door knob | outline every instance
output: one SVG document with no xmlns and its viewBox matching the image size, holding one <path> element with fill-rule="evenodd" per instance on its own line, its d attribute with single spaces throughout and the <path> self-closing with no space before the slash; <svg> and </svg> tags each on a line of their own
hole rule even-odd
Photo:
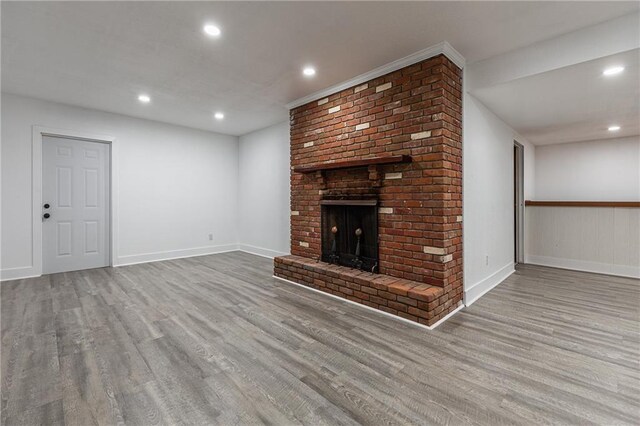
<svg viewBox="0 0 640 426">
<path fill-rule="evenodd" d="M 43 207 L 46 209 L 49 209 L 50 207 L 51 206 L 47 203 L 45 203 Z"/>
<path fill-rule="evenodd" d="M 48 213 L 46 213 L 42 216 L 46 219 L 48 219 L 50 216 L 50 214 Z"/>
</svg>

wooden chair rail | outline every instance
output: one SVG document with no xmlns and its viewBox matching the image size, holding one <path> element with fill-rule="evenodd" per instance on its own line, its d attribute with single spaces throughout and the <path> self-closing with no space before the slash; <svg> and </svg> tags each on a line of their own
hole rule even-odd
<svg viewBox="0 0 640 426">
<path fill-rule="evenodd" d="M 612 207 L 635 208 L 640 208 L 640 201 L 539 201 L 525 200 L 525 206 L 539 206 L 562 207 Z"/>
</svg>

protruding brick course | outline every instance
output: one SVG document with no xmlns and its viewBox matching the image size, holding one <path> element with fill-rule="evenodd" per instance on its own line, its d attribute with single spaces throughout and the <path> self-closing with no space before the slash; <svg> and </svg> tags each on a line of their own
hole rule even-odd
<svg viewBox="0 0 640 426">
<path fill-rule="evenodd" d="M 413 162 L 305 174 L 291 172 L 291 210 L 300 213 L 291 217 L 292 255 L 316 260 L 321 252 L 320 200 L 334 196 L 377 198 L 379 202 L 379 270 L 381 275 L 442 288 L 447 305 L 431 300 L 433 311 L 445 314 L 456 307 L 462 296 L 462 142 L 461 137 L 462 71 L 444 56 L 440 55 L 331 95 L 322 103 L 315 101 L 291 110 L 291 166 L 303 166 L 332 161 L 354 160 L 383 155 L 410 155 Z M 419 305 L 407 307 L 406 312 L 387 306 L 383 308 L 410 315 L 409 308 L 421 309 Z M 438 248 L 430 252 L 427 247 Z M 384 298 L 384 293 L 374 297 Z"/>
<path fill-rule="evenodd" d="M 357 93 L 368 88 L 368 84 L 366 83 L 355 87 L 354 89 L 354 93 Z"/>
<path fill-rule="evenodd" d="M 446 249 L 439 247 L 433 247 L 425 246 L 423 249 L 424 253 L 436 255 L 443 255 L 446 253 Z"/>
<path fill-rule="evenodd" d="M 388 83 L 385 83 L 376 87 L 376 92 L 381 92 L 388 89 L 392 87 L 392 83 L 390 82 L 386 82 Z"/>
</svg>

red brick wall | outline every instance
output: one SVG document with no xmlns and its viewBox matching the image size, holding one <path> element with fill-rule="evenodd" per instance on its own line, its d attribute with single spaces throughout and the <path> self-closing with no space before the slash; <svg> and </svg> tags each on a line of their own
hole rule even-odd
<svg viewBox="0 0 640 426">
<path fill-rule="evenodd" d="M 291 254 L 316 259 L 321 253 L 320 201 L 323 197 L 338 195 L 367 195 L 379 198 L 379 241 L 380 273 L 395 277 L 443 287 L 452 307 L 462 298 L 462 142 L 461 138 L 462 90 L 462 71 L 445 56 L 440 55 L 291 110 L 290 117 L 292 167 L 338 160 L 367 158 L 372 156 L 405 154 L 412 156 L 412 163 L 325 172 L 324 180 L 317 174 L 291 173 Z M 369 176 L 377 171 L 383 176 L 380 187 Z"/>
</svg>

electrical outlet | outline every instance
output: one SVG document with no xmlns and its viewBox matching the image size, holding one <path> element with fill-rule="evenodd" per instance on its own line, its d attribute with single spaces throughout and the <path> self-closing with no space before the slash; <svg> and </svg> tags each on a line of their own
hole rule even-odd
<svg viewBox="0 0 640 426">
<path fill-rule="evenodd" d="M 210 241 L 214 240 L 213 239 L 213 234 L 210 233 L 208 236 Z"/>
</svg>

